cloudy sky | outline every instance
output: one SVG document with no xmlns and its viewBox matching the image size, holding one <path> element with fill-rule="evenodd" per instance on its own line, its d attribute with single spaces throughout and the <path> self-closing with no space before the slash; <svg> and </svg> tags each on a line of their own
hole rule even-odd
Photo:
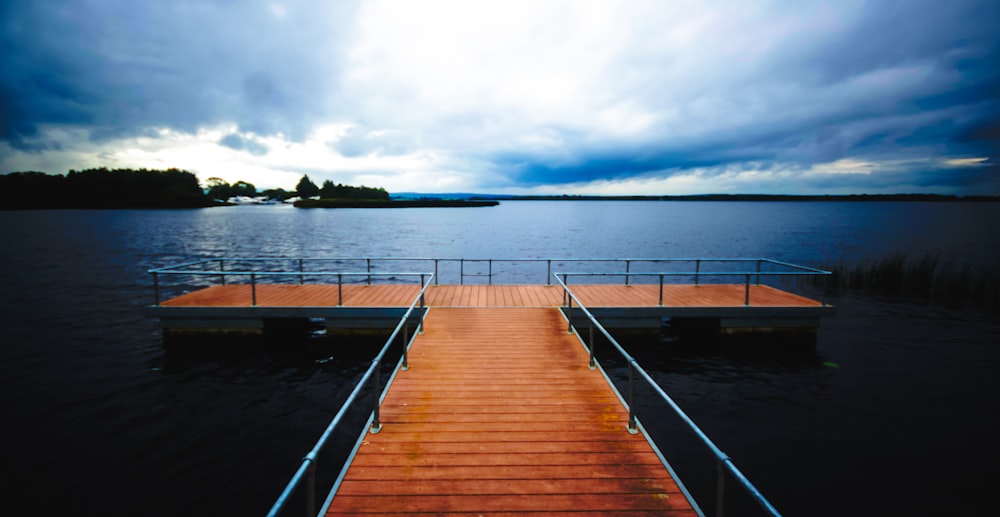
<svg viewBox="0 0 1000 517">
<path fill-rule="evenodd" d="M 981 1 L 622 1 L 275 1 L 10 0 L 0 3 L 0 172 L 35 170 L 56 173 L 97 166 L 188 169 L 204 179 L 247 180 L 260 187 L 293 188 L 299 177 L 422 192 L 650 194 L 739 193 L 909 193 L 1000 194 L 1000 1 Z"/>
</svg>

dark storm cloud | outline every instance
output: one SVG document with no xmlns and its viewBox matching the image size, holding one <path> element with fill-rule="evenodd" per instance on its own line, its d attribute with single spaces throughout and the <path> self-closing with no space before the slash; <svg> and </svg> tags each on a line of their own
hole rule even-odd
<svg viewBox="0 0 1000 517">
<path fill-rule="evenodd" d="M 244 150 L 255 156 L 261 156 L 267 154 L 268 150 L 267 146 L 236 134 L 228 134 L 219 141 L 220 145 L 237 150 Z"/>
<path fill-rule="evenodd" d="M 279 10 L 266 2 L 16 1 L 4 3 L 0 47 L 6 63 L 0 82 L 0 137 L 17 146 L 28 145 L 41 126 L 65 124 L 88 127 L 95 139 L 134 135 L 149 127 L 165 127 L 190 133 L 219 122 L 236 122 L 242 130 L 262 134 L 282 134 L 299 139 L 311 124 L 326 114 L 325 100 L 335 87 L 339 58 L 337 48 L 352 7 L 337 2 L 338 9 L 317 9 L 297 2 Z"/>
<path fill-rule="evenodd" d="M 805 167 L 857 156 L 885 159 L 925 152 L 987 157 L 1000 162 L 997 121 L 1000 117 L 1000 61 L 998 38 L 1000 2 L 929 2 L 868 2 L 855 18 L 818 35 L 802 34 L 776 41 L 773 48 L 755 63 L 751 75 L 741 82 L 724 85 L 724 91 L 703 94 L 730 108 L 716 112 L 716 119 L 692 136 L 653 126 L 640 154 L 633 142 L 614 149 L 593 150 L 590 141 L 569 142 L 557 155 L 570 154 L 575 160 L 563 162 L 542 155 L 515 160 L 518 180 L 531 184 L 568 183 L 598 179 L 613 179 L 670 170 L 683 174 L 686 168 L 745 161 L 776 161 Z M 946 171 L 914 171 L 913 184 L 956 184 Z M 673 99 L 651 96 L 642 102 L 653 113 L 671 108 Z M 759 109 L 751 119 L 729 124 L 732 113 L 750 112 Z M 715 74 L 722 85 L 728 76 L 721 63 Z M 859 179 L 833 177 L 831 182 Z M 889 175 L 886 179 L 901 180 L 901 176 Z"/>
</svg>

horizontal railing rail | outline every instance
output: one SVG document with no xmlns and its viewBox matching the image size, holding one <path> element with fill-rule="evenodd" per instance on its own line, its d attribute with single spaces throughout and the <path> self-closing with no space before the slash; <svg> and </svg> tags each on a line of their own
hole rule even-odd
<svg viewBox="0 0 1000 517">
<path fill-rule="evenodd" d="M 480 258 L 400 257 L 219 257 L 189 262 L 150 270 L 150 273 L 214 271 L 218 274 L 228 274 L 232 271 L 254 272 L 251 266 L 268 263 L 288 265 L 279 270 L 289 274 L 308 274 L 323 273 L 324 269 L 316 269 L 316 265 L 330 263 L 363 265 L 369 286 L 374 269 L 379 269 L 380 263 L 401 263 L 405 262 L 433 264 L 436 286 L 443 278 L 440 268 L 448 263 L 455 269 L 454 273 L 459 284 L 464 284 L 467 277 L 485 277 L 490 284 L 495 283 L 497 275 L 510 274 L 501 271 L 500 265 L 508 266 L 533 263 L 546 265 L 544 276 L 546 285 L 551 285 L 553 266 L 565 269 L 573 264 L 610 265 L 615 271 L 624 270 L 626 285 L 630 283 L 632 276 L 650 271 L 639 271 L 634 268 L 644 264 L 694 264 L 693 275 L 697 278 L 711 274 L 701 271 L 702 265 L 743 263 L 755 265 L 753 274 L 768 272 L 767 267 L 783 268 L 787 274 L 794 272 L 818 274 L 829 274 L 826 271 L 767 258 L 708 258 L 702 257 L 680 258 L 573 258 L 569 257 L 531 258 Z M 467 272 L 467 265 L 485 263 L 485 272 Z M 601 271 L 588 271 L 594 274 Z"/>
<path fill-rule="evenodd" d="M 730 474 L 763 511 L 772 516 L 781 516 L 776 509 L 734 464 L 731 458 L 720 449 L 695 423 L 618 342 L 581 302 L 559 275 L 555 273 L 556 280 L 563 289 L 566 307 L 567 331 L 571 333 L 576 330 L 573 321 L 573 303 L 577 303 L 577 309 L 581 311 L 589 321 L 589 366 L 592 370 L 598 367 L 595 351 L 594 331 L 600 332 L 628 364 L 628 378 L 625 403 L 629 412 L 627 431 L 634 434 L 639 432 L 634 398 L 635 392 L 635 378 L 637 373 L 675 413 L 716 458 L 717 473 L 716 492 L 716 517 L 724 517 L 724 500 L 726 487 L 725 474 Z"/>
<path fill-rule="evenodd" d="M 383 397 L 380 375 L 382 362 L 390 347 L 400 333 L 403 332 L 403 349 L 399 367 L 404 370 L 408 368 L 408 351 L 411 339 L 409 332 L 409 318 L 419 303 L 423 305 L 422 301 L 426 290 L 432 284 L 429 277 L 415 298 L 399 321 L 394 330 L 339 410 L 327 426 L 311 450 L 303 458 L 302 462 L 267 514 L 270 517 L 280 515 L 291 497 L 304 481 L 307 483 L 306 491 L 306 517 L 313 517 L 317 515 L 316 506 L 316 472 L 319 456 L 327 442 L 357 398 L 366 384 L 374 377 L 374 407 L 370 418 L 371 422 L 370 432 L 377 433 L 381 430 L 380 415 L 380 407 Z M 422 311 L 414 335 L 424 332 L 424 313 Z"/>
</svg>

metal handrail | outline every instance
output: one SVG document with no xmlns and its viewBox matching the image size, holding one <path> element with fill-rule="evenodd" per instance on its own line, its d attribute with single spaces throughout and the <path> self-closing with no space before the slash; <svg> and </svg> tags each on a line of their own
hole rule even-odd
<svg viewBox="0 0 1000 517">
<path fill-rule="evenodd" d="M 577 306 L 590 321 L 589 366 L 594 369 L 597 365 L 594 354 L 595 344 L 592 330 L 597 329 L 619 353 L 628 364 L 629 374 L 626 405 L 629 412 L 627 431 L 634 434 L 638 432 L 638 425 L 635 413 L 634 394 L 634 377 L 637 372 L 669 406 L 714 455 L 717 461 L 716 517 L 724 517 L 723 504 L 725 493 L 725 475 L 728 471 L 764 511 L 773 516 L 781 516 L 777 510 L 746 477 L 735 465 L 729 456 L 722 451 L 694 422 L 617 341 L 581 302 L 559 275 L 555 274 L 556 281 L 563 287 L 566 302 L 566 314 L 568 326 L 568 332 L 572 333 L 574 329 L 572 313 L 574 300 Z"/>
<path fill-rule="evenodd" d="M 372 261 L 393 262 L 433 262 L 436 282 L 440 279 L 439 268 L 441 262 L 459 263 L 459 283 L 464 284 L 465 277 L 488 277 L 491 284 L 496 274 L 493 267 L 494 263 L 547 263 L 546 285 L 551 285 L 552 263 L 622 263 L 626 272 L 626 285 L 630 284 L 630 277 L 640 274 L 631 272 L 633 264 L 642 263 L 694 263 L 696 276 L 708 274 L 699 272 L 703 263 L 731 263 L 740 262 L 757 264 L 754 276 L 761 271 L 764 265 L 773 265 L 798 271 L 825 274 L 829 272 L 767 258 L 709 258 L 705 257 L 673 258 L 576 258 L 569 257 L 529 258 L 479 258 L 391 257 L 220 257 L 149 270 L 150 275 L 151 273 L 208 271 L 204 269 L 181 269 L 210 264 L 218 264 L 217 274 L 229 274 L 224 264 L 291 261 L 295 264 L 295 272 L 285 271 L 290 274 L 316 274 L 322 271 L 305 272 L 306 262 L 361 262 L 365 264 L 366 274 L 372 274 Z M 488 262 L 488 273 L 465 273 L 465 264 L 471 262 Z M 372 280 L 368 277 L 369 286 Z"/>
<path fill-rule="evenodd" d="M 315 480 L 318 457 L 329 438 L 371 377 L 375 376 L 375 399 L 370 432 L 376 433 L 381 430 L 379 411 L 381 400 L 380 368 L 382 360 L 402 328 L 404 332 L 404 343 L 400 366 L 401 370 L 408 368 L 407 352 L 410 344 L 407 321 L 419 302 L 421 306 L 425 291 L 431 284 L 432 278 L 428 278 L 418 295 L 410 305 L 380 351 L 339 410 L 330 422 L 313 447 L 303 458 L 302 462 L 268 513 L 268 517 L 279 516 L 291 496 L 307 476 L 308 488 L 306 504 L 306 516 L 311 517 L 316 516 L 316 485 Z M 417 333 L 423 333 L 424 325 L 424 314 L 422 313 L 417 328 Z"/>
</svg>

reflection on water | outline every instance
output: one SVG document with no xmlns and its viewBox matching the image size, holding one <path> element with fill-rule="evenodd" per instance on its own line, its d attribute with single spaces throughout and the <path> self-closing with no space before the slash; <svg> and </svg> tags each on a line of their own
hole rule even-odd
<svg viewBox="0 0 1000 517">
<path fill-rule="evenodd" d="M 142 308 L 152 302 L 150 268 L 211 256 L 330 256 L 547 257 L 762 256 L 811 265 L 929 249 L 995 263 L 1000 236 L 986 226 L 1000 216 L 998 204 L 842 203 L 712 203 L 522 202 L 487 209 L 355 210 L 297 210 L 281 206 L 169 211 L 0 211 L 0 286 L 0 364 L 8 442 L 0 462 L 14 504 L 24 502 L 41 513 L 97 508 L 110 514 L 261 513 L 269 506 L 365 367 L 368 360 L 308 331 L 294 348 L 242 343 L 230 353 L 193 359 L 165 354 L 157 322 L 146 317 Z M 824 320 L 814 356 L 788 361 L 721 350 L 700 354 L 645 347 L 633 351 L 654 377 L 783 512 L 792 515 L 981 513 L 993 480 L 979 466 L 998 462 L 992 440 L 999 430 L 989 410 L 997 394 L 999 324 L 933 307 L 840 296 L 837 316 Z M 704 468 L 697 444 L 677 431 L 654 397 L 639 392 L 641 415 L 653 434 L 665 433 L 664 450 L 698 485 Z M 347 447 L 356 435 L 346 431 L 336 437 L 337 447 Z M 611 364 L 608 370 L 620 381 L 624 370 Z M 351 423 L 360 427 L 363 411 Z"/>
</svg>

